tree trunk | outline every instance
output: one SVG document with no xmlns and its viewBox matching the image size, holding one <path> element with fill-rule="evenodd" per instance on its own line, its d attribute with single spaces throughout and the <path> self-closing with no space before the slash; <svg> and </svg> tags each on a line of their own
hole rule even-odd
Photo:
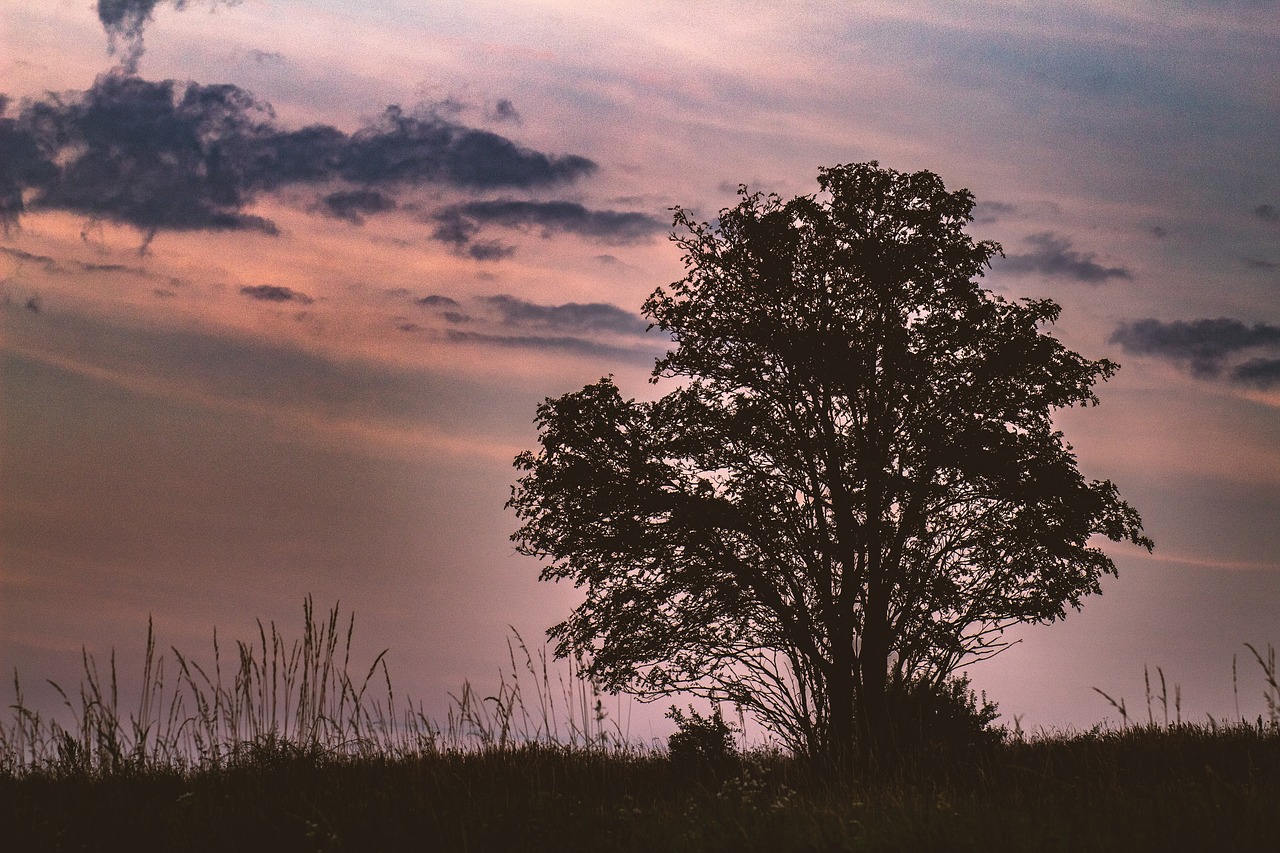
<svg viewBox="0 0 1280 853">
<path fill-rule="evenodd" d="M 892 766 L 896 755 L 893 728 L 888 702 L 888 644 L 887 627 L 884 619 L 868 618 L 865 624 L 858 664 L 858 685 L 857 726 L 860 743 L 860 757 L 867 770 L 885 770 Z"/>
<path fill-rule="evenodd" d="M 848 655 L 839 655 L 827 684 L 827 692 L 829 703 L 829 716 L 826 749 L 828 753 L 825 757 L 835 768 L 844 771 L 852 769 L 856 760 L 859 740 L 856 712 L 857 674 L 851 648 Z"/>
</svg>

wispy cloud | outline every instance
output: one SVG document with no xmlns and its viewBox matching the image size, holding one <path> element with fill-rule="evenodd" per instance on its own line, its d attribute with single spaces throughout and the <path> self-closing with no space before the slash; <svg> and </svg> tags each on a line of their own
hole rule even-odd
<svg viewBox="0 0 1280 853">
<path fill-rule="evenodd" d="M 539 229 L 543 238 L 562 233 L 574 234 L 598 242 L 613 245 L 633 244 L 646 241 L 666 230 L 666 223 L 643 212 L 590 209 L 579 203 L 567 201 L 533 201 L 502 199 L 473 201 L 448 206 L 433 213 L 430 218 L 435 224 L 433 239 L 450 245 L 458 252 L 482 259 L 494 259 L 509 255 L 513 249 L 497 241 L 477 241 L 477 236 L 485 226 L 494 225 L 510 229 L 526 230 Z"/>
<path fill-rule="evenodd" d="M 130 74 L 136 73 L 139 61 L 145 49 L 143 35 L 155 9 L 162 4 L 170 6 L 176 10 L 183 10 L 188 4 L 188 0 L 97 0 L 97 15 L 108 37 L 108 53 L 112 55 L 121 54 L 120 65 L 123 71 Z M 221 5 L 231 6 L 239 4 L 240 0 L 206 0 L 211 8 Z"/>
<path fill-rule="evenodd" d="M 454 343 L 468 343 L 507 348 L 565 352 L 577 355 L 635 360 L 652 360 L 652 353 L 634 348 L 629 348 L 573 336 L 505 335 L 449 329 L 445 333 L 446 339 Z"/>
<path fill-rule="evenodd" d="M 1016 213 L 1018 209 L 1016 205 L 1009 203 L 997 201 L 985 201 L 981 200 L 975 203 L 973 212 L 974 222 L 981 224 L 991 224 Z"/>
<path fill-rule="evenodd" d="M 481 300 L 498 311 L 505 325 L 526 326 L 560 330 L 613 332 L 632 335 L 645 333 L 649 325 L 635 313 L 607 303 L 568 303 L 557 305 L 538 304 L 509 295 L 492 295 Z"/>
<path fill-rule="evenodd" d="M 1110 279 L 1131 279 L 1133 275 L 1128 268 L 1117 266 L 1105 266 L 1097 262 L 1095 253 L 1075 251 L 1068 237 L 1050 232 L 1041 232 L 1027 237 L 1024 241 L 1033 247 L 1031 252 L 1019 254 L 1010 254 L 1002 261 L 997 261 L 1000 270 L 1015 273 L 1037 273 L 1048 276 L 1068 278 L 1090 284 L 1100 284 Z"/>
<path fill-rule="evenodd" d="M 431 309 L 439 322 L 434 328 L 434 334 L 448 343 L 553 352 L 640 361 L 653 359 L 658 339 L 647 339 L 648 324 L 641 316 L 618 306 L 604 302 L 543 304 L 508 294 L 477 296 L 462 301 L 437 293 L 411 300 L 419 307 Z M 396 316 L 397 327 L 403 331 L 416 332 L 427 331 L 420 322 Z"/>
</svg>

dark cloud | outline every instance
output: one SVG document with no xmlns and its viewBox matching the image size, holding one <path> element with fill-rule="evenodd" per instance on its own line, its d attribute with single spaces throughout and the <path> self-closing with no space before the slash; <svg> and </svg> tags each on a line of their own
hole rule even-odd
<svg viewBox="0 0 1280 853">
<path fill-rule="evenodd" d="M 1231 375 L 1233 380 L 1239 383 L 1253 385 L 1263 388 L 1268 388 L 1280 386 L 1280 358 L 1257 358 L 1244 362 L 1233 369 Z"/>
<path fill-rule="evenodd" d="M 463 249 L 463 253 L 479 261 L 495 261 L 504 259 L 514 254 L 515 247 L 496 240 L 487 240 L 472 243 Z"/>
<path fill-rule="evenodd" d="M 512 228 L 542 228 L 544 236 L 557 232 L 573 233 L 609 243 L 622 244 L 641 242 L 667 230 L 665 222 L 645 213 L 608 210 L 591 210 L 578 203 L 565 201 L 542 202 L 515 200 L 488 200 L 468 202 L 446 208 L 436 214 L 442 221 L 462 220 L 472 227 L 491 224 Z"/>
<path fill-rule="evenodd" d="M 332 216 L 356 224 L 362 224 L 365 215 L 390 211 L 396 208 L 396 201 L 375 190 L 367 189 L 358 189 L 331 193 L 322 198 L 322 210 Z"/>
<path fill-rule="evenodd" d="M 464 249 L 472 240 L 479 230 L 479 226 L 475 223 L 465 219 L 459 215 L 440 212 L 434 216 L 436 224 L 432 234 L 433 239 L 450 245 L 459 250 Z"/>
<path fill-rule="evenodd" d="M 610 332 L 639 335 L 646 332 L 648 324 L 636 314 L 607 303 L 567 303 L 560 305 L 546 305 L 534 303 L 508 295 L 493 295 L 480 300 L 498 311 L 505 325 L 528 326 L 557 330 L 568 330 L 586 332 Z"/>
<path fill-rule="evenodd" d="M 1089 284 L 1099 284 L 1111 278 L 1132 279 L 1132 273 L 1125 267 L 1105 267 L 1095 261 L 1096 256 L 1093 252 L 1084 253 L 1072 250 L 1070 238 L 1050 232 L 1029 235 L 1024 241 L 1035 248 L 1031 253 L 1009 255 L 998 265 L 1001 270 L 1017 273 L 1039 273 L 1044 275 L 1065 277 Z"/>
<path fill-rule="evenodd" d="M 515 250 L 496 241 L 480 242 L 475 239 L 483 227 L 491 225 L 521 230 L 540 229 L 544 238 L 560 233 L 573 233 L 596 241 L 617 245 L 642 242 L 667 229 L 664 222 L 644 213 L 608 210 L 591 210 L 576 202 L 560 201 L 545 202 L 504 199 L 466 202 L 442 208 L 430 216 L 435 225 L 432 235 L 433 239 L 450 245 L 461 254 L 468 254 L 480 260 L 492 260 L 508 256 Z"/>
<path fill-rule="evenodd" d="M 488 112 L 487 117 L 491 120 L 497 122 L 511 122 L 517 124 L 522 123 L 522 118 L 510 99 L 500 99 Z"/>
<path fill-rule="evenodd" d="M 58 168 L 40 144 L 38 137 L 27 124 L 7 115 L 9 99 L 0 94 L 0 229 L 7 235 L 19 222 L 20 217 L 25 210 L 23 188 L 44 185 L 56 178 Z"/>
<path fill-rule="evenodd" d="M 1157 225 L 1149 228 L 1149 233 L 1153 236 L 1159 239 L 1162 239 L 1168 236 L 1169 232 L 1167 228 Z"/>
<path fill-rule="evenodd" d="M 1258 218 L 1268 222 L 1280 222 L 1280 211 L 1270 204 L 1262 204 L 1253 209 L 1253 214 Z"/>
<path fill-rule="evenodd" d="M 516 248 L 496 240 L 477 241 L 475 238 L 480 228 L 478 224 L 458 214 L 444 211 L 432 216 L 435 224 L 432 234 L 433 239 L 451 246 L 455 253 L 481 261 L 496 261 L 511 256 Z"/>
<path fill-rule="evenodd" d="M 138 62 L 144 50 L 143 32 L 156 6 L 160 4 L 161 0 L 98 0 L 97 9 L 98 16 L 108 36 L 108 53 L 115 56 L 121 41 L 125 44 L 120 65 L 129 73 L 136 72 Z M 173 0 L 174 7 L 180 9 L 185 6 L 185 0 Z"/>
<path fill-rule="evenodd" d="M 1278 359 L 1261 357 L 1235 364 L 1239 356 L 1258 350 L 1280 353 L 1280 327 L 1262 323 L 1251 325 L 1229 318 L 1165 322 L 1154 319 L 1145 319 L 1119 325 L 1109 340 L 1134 354 L 1152 355 L 1186 366 L 1193 374 L 1205 378 L 1213 378 L 1225 374 L 1234 381 L 1257 385 L 1275 384 Z"/>
<path fill-rule="evenodd" d="M 144 51 L 143 33 L 155 9 L 164 3 L 179 11 L 187 7 L 187 0 L 97 0 L 97 14 L 108 36 L 108 51 L 111 56 L 121 52 L 120 66 L 128 74 L 136 73 L 139 60 Z M 213 8 L 219 5 L 236 5 L 241 0 L 208 0 L 208 5 Z M 121 41 L 124 46 L 121 51 Z"/>
<path fill-rule="evenodd" d="M 447 322 L 456 325 L 470 323 L 472 318 L 469 315 L 455 311 L 443 311 L 439 316 Z"/>
<path fill-rule="evenodd" d="M 33 206 L 71 211 L 91 217 L 126 222 L 146 231 L 149 239 L 160 229 L 254 230 L 275 234 L 275 227 L 267 220 L 242 212 L 254 190 L 240 153 L 270 115 L 269 108 L 257 103 L 245 92 L 231 85 L 177 87 L 173 81 L 154 83 L 131 77 L 104 75 L 80 97 L 53 97 L 27 104 L 16 122 L 19 130 L 32 140 L 45 159 L 22 183 L 35 190 Z"/>
<path fill-rule="evenodd" d="M 38 295 L 34 295 L 27 300 L 25 304 L 25 308 L 32 313 L 39 314 L 42 309 L 42 300 Z"/>
<path fill-rule="evenodd" d="M 1253 269 L 1268 270 L 1276 269 L 1279 265 L 1274 262 L 1259 258 L 1245 258 L 1244 261 L 1246 265 Z"/>
<path fill-rule="evenodd" d="M 574 155 L 555 157 L 527 149 L 498 134 L 457 124 L 433 111 L 423 115 L 411 115 L 393 105 L 387 109 L 377 122 L 353 135 L 343 153 L 338 170 L 343 178 L 363 184 L 390 182 L 443 183 L 465 188 L 491 189 L 507 187 L 526 189 L 573 181 L 594 173 L 598 166 L 587 158 Z"/>
<path fill-rule="evenodd" d="M 310 304 L 314 301 L 310 296 L 283 286 L 269 285 L 258 285 L 256 286 L 244 286 L 239 289 L 242 294 L 256 300 L 271 302 L 298 302 L 304 304 Z"/>
<path fill-rule="evenodd" d="M 382 189 L 431 182 L 464 189 L 533 188 L 576 180 L 594 172 L 597 164 L 581 156 L 556 157 L 522 147 L 503 136 L 461 125 L 433 111 L 412 115 L 393 105 L 379 119 L 351 135 L 322 124 L 291 131 L 277 126 L 271 106 L 233 85 L 182 84 L 113 74 L 100 76 L 90 90 L 25 103 L 17 118 L 0 116 L 0 225 L 16 225 L 29 195 L 32 208 L 56 209 L 134 225 L 146 233 L 144 245 L 161 230 L 255 230 L 274 235 L 275 225 L 245 211 L 259 194 L 297 183 L 347 181 L 359 188 L 335 192 L 324 199 L 329 213 L 347 218 L 386 209 L 391 199 Z M 481 245 L 473 255 L 501 255 L 492 245 Z M 473 242 L 468 234 L 459 246 Z"/>
<path fill-rule="evenodd" d="M 429 307 L 456 307 L 460 304 L 455 300 L 447 296 L 432 294 L 415 300 L 417 304 Z"/>
</svg>

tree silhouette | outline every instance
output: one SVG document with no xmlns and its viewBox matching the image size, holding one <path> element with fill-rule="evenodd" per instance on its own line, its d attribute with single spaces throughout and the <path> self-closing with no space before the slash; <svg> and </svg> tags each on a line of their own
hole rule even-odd
<svg viewBox="0 0 1280 853">
<path fill-rule="evenodd" d="M 966 235 L 974 200 L 966 189 L 950 193 L 933 172 L 899 173 L 872 162 L 820 170 L 821 195 L 782 200 L 740 189 L 741 200 L 712 226 L 675 209 L 687 275 L 648 298 L 643 311 L 676 345 L 655 367 L 652 380 L 683 377 L 687 383 L 651 403 L 624 399 L 610 377 L 537 407 L 541 451 L 520 454 L 510 502 L 522 524 L 512 538 L 520 552 L 546 559 L 542 580 L 572 580 L 586 595 L 567 620 L 549 629 L 559 655 L 578 655 L 605 685 L 651 699 L 680 690 L 741 704 L 800 753 L 844 759 L 887 753 L 894 739 L 891 698 L 905 690 L 942 692 L 958 666 L 999 652 L 1007 626 L 1059 619 L 1116 570 L 1110 557 L 1089 543 L 1095 534 L 1152 548 L 1137 513 L 1108 481 L 1087 481 L 1050 415 L 1055 408 L 1098 403 L 1091 386 L 1113 375 L 1117 364 L 1086 359 L 1038 328 L 1060 314 L 1052 300 L 1007 301 L 975 283 L 1001 247 Z"/>
</svg>

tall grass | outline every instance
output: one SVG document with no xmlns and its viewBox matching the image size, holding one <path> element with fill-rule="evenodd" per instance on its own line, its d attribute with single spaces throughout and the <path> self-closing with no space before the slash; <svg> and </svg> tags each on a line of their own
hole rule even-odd
<svg viewBox="0 0 1280 853">
<path fill-rule="evenodd" d="M 508 642 L 509 669 L 500 673 L 496 690 L 483 696 L 467 681 L 450 699 L 442 724 L 430 718 L 419 704 L 395 697 L 384 650 L 353 678 L 351 655 L 354 613 L 342 622 L 337 605 L 319 617 L 310 596 L 304 602 L 302 639 L 289 642 L 275 624 L 258 622 L 258 642 L 237 641 L 228 662 L 215 630 L 212 663 L 205 665 L 172 647 L 170 657 L 158 651 L 153 625 L 148 622 L 141 688 L 136 706 L 121 706 L 114 649 L 104 669 L 88 651 L 82 651 L 83 680 L 73 694 L 51 680 L 65 710 L 62 721 L 27 706 L 18 673 L 13 674 L 14 703 L 10 720 L 0 719 L 0 773 L 15 775 L 31 772 L 108 774 L 161 768 L 187 771 L 223 767 L 279 755 L 337 758 L 402 757 L 475 750 L 505 750 L 532 743 L 591 749 L 625 745 L 626 735 L 605 709 L 604 694 L 571 663 L 567 673 L 550 666 L 545 647 L 534 654 L 516 631 Z"/>
</svg>

